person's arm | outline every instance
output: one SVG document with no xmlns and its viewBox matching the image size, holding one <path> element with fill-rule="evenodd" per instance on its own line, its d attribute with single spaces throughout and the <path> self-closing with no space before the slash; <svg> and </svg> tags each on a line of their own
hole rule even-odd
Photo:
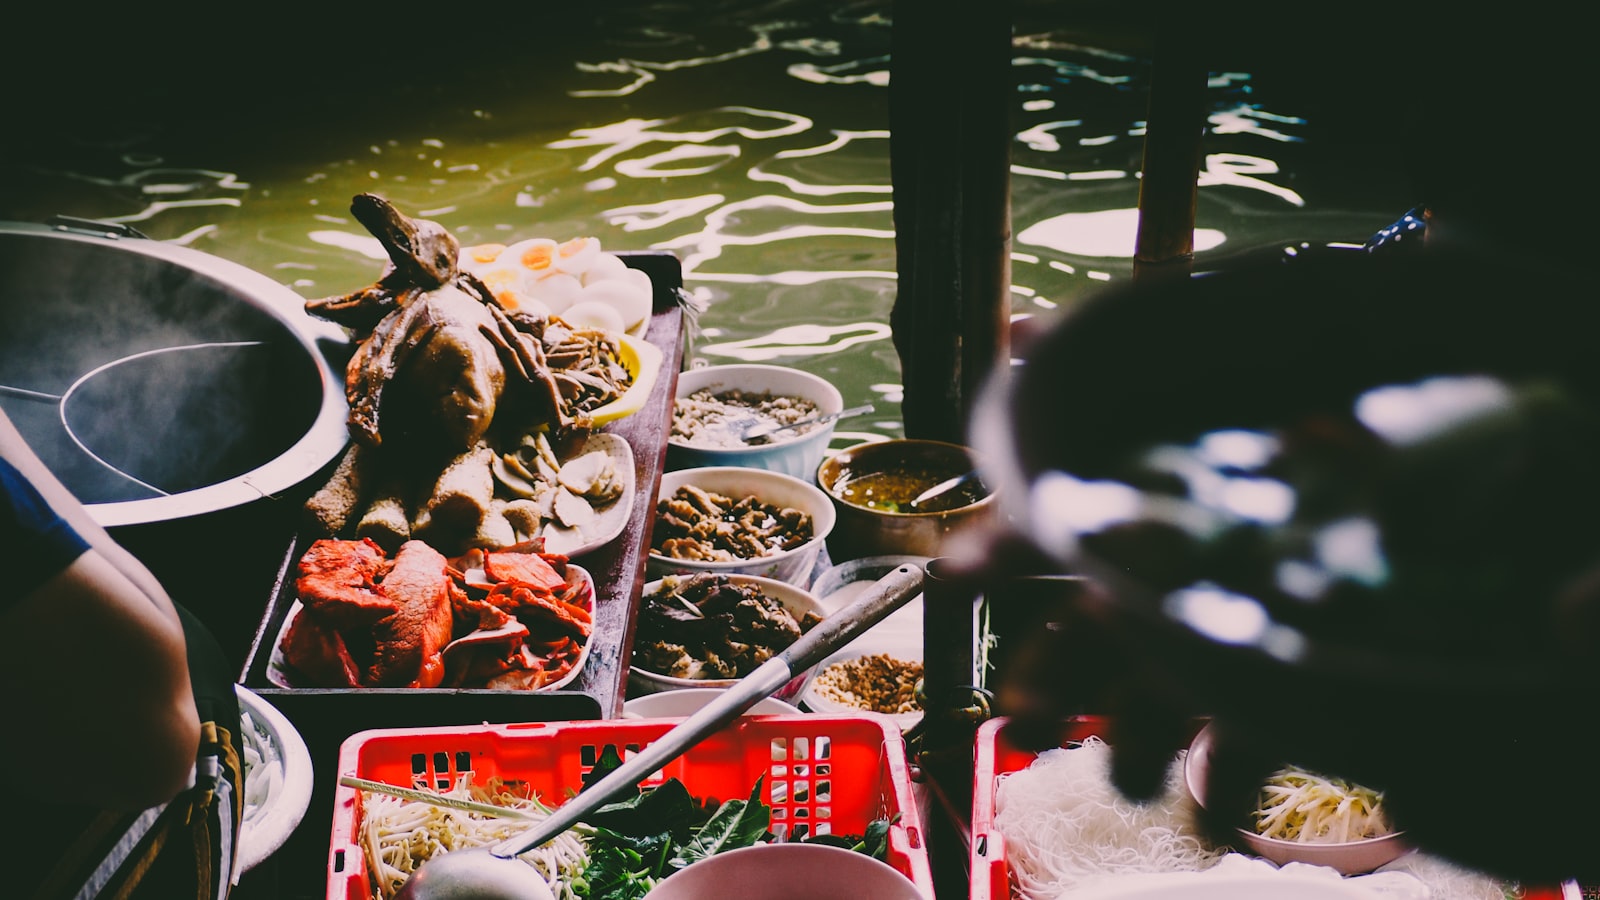
<svg viewBox="0 0 1600 900">
<path fill-rule="evenodd" d="M 0 595 L 0 632 L 9 637 L 7 652 L 0 655 L 0 716 L 12 737 L 1 744 L 0 757 L 11 771 L 50 770 L 54 777 L 20 780 L 22 790 L 44 798 L 118 809 L 141 809 L 169 800 L 187 784 L 199 744 L 199 723 L 190 683 L 183 630 L 171 600 L 147 568 L 111 538 L 38 458 L 6 416 L 0 412 L 0 455 L 28 480 L 52 509 L 86 541 L 89 547 L 64 568 L 19 596 Z M 10 565 L 28 565 L 31 561 L 0 551 Z"/>
</svg>

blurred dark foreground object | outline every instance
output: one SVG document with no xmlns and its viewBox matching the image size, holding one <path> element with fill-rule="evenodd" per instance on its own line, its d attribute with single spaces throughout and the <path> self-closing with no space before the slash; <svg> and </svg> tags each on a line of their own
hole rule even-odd
<svg viewBox="0 0 1600 900">
<path fill-rule="evenodd" d="M 1063 599 L 1031 646 L 1015 654 L 996 707 L 1016 723 L 1009 740 L 1036 749 L 1053 746 L 1061 716 L 1084 712 L 1110 715 L 1117 783 L 1133 797 L 1153 796 L 1168 759 L 1186 744 L 1192 716 L 1214 716 L 1217 743 L 1210 794 L 1214 828 L 1243 824 L 1264 776 L 1288 761 L 1385 791 L 1394 821 L 1423 849 L 1489 873 L 1526 882 L 1600 881 L 1600 786 L 1588 719 L 1600 706 L 1600 370 L 1592 347 L 1600 326 L 1593 284 L 1574 270 L 1519 263 L 1521 257 L 1433 246 L 1423 254 L 1332 252 L 1170 284 L 1107 290 L 1042 333 L 1007 383 L 996 382 L 972 430 L 1010 524 L 957 566 L 994 598 L 1018 571 L 1058 570 L 1085 576 L 1090 586 Z"/>
</svg>

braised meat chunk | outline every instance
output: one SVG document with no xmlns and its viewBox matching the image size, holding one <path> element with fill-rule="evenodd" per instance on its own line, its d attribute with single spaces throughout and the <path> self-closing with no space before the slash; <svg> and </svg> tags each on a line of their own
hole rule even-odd
<svg viewBox="0 0 1600 900">
<path fill-rule="evenodd" d="M 743 677 L 776 654 L 783 651 L 821 619 L 811 612 L 797 618 L 783 603 L 754 584 L 732 580 L 729 576 L 706 573 L 683 578 L 667 577 L 660 591 L 642 599 L 632 663 L 649 671 L 680 678 L 701 679 L 727 679 Z"/>
</svg>

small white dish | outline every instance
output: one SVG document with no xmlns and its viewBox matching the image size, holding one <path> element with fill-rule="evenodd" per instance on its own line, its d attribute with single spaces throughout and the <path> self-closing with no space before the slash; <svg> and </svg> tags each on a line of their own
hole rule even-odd
<svg viewBox="0 0 1600 900">
<path fill-rule="evenodd" d="M 591 434 L 575 456 L 597 451 L 605 452 L 610 457 L 623 484 L 622 494 L 605 506 L 596 508 L 594 520 L 581 530 L 555 527 L 552 522 L 541 526 L 540 535 L 545 539 L 545 552 L 575 557 L 591 552 L 608 544 L 621 534 L 633 512 L 635 492 L 635 462 L 631 447 L 625 439 L 617 435 L 601 432 Z"/>
</svg>

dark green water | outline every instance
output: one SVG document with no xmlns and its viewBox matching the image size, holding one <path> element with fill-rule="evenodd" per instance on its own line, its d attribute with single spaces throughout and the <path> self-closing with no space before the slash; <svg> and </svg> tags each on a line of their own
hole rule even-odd
<svg viewBox="0 0 1600 900">
<path fill-rule="evenodd" d="M 347 212 L 351 196 L 369 190 L 454 230 L 466 243 L 594 234 L 607 250 L 666 249 L 682 259 L 687 287 L 706 306 L 689 358 L 707 363 L 750 361 L 797 366 L 833 379 L 849 404 L 873 401 L 878 411 L 841 429 L 840 439 L 899 435 L 899 366 L 887 324 L 896 289 L 887 105 L 892 16 L 890 3 L 734 2 L 692 5 L 638 2 L 553 11 L 539 8 L 368 22 L 220 22 L 199 41 L 163 42 L 160 27 L 99 28 L 91 77 L 38 79 L 0 140 L 0 219 L 38 221 L 60 214 L 113 221 L 250 266 L 310 298 L 344 293 L 372 282 L 383 264 L 375 243 Z M 1117 51 L 1036 12 L 1015 31 L 1012 168 L 1014 312 L 1049 314 L 1129 277 L 1150 61 L 1138 51 Z M 1362 241 L 1417 202 L 1393 160 L 1327 137 L 1299 83 L 1232 69 L 1215 73 L 1198 212 L 1200 260 L 1297 242 Z M 71 64 L 46 49 L 24 50 L 20 65 L 45 74 Z"/>
</svg>

